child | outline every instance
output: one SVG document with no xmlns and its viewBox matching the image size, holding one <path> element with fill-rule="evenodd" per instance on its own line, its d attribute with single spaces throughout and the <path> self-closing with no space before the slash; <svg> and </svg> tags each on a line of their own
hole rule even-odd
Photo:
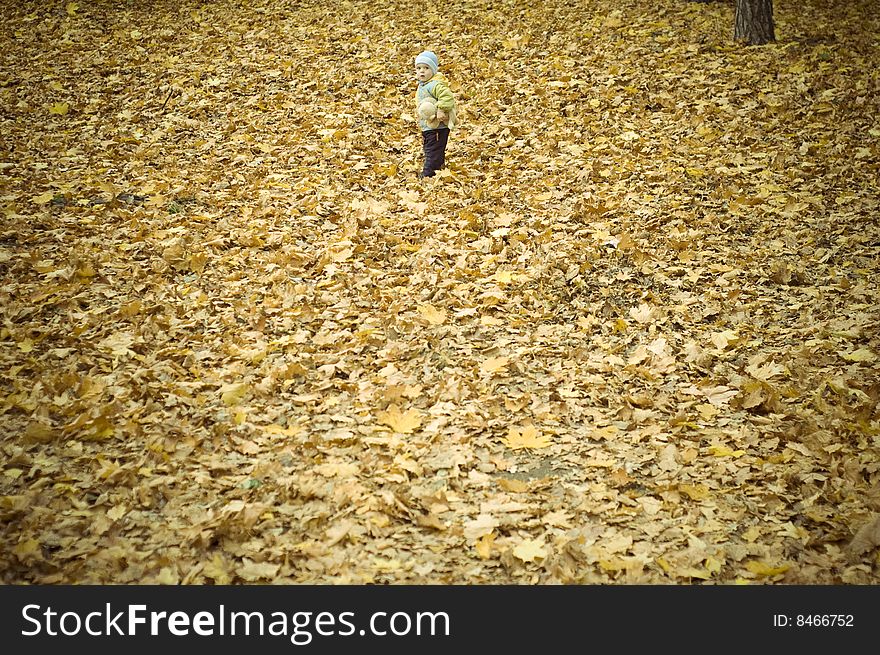
<svg viewBox="0 0 880 655">
<path fill-rule="evenodd" d="M 422 131 L 424 158 L 424 166 L 420 177 L 432 177 L 438 169 L 443 168 L 445 161 L 445 153 L 450 131 L 455 125 L 457 112 L 455 98 L 448 86 L 445 77 L 438 71 L 439 65 L 437 56 L 433 52 L 424 51 L 415 58 L 415 75 L 418 85 L 416 96 L 416 105 L 419 110 L 419 124 Z M 436 117 L 432 120 L 426 117 L 424 105 L 426 101 L 436 104 Z"/>
</svg>

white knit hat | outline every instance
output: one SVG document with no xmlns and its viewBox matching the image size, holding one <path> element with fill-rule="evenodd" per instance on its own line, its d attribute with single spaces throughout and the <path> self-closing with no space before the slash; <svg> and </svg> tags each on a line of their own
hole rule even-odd
<svg viewBox="0 0 880 655">
<path fill-rule="evenodd" d="M 439 68 L 439 62 L 437 57 L 432 51 L 424 51 L 415 57 L 415 64 L 422 64 L 426 65 L 431 69 L 433 74 L 436 74 Z"/>
</svg>

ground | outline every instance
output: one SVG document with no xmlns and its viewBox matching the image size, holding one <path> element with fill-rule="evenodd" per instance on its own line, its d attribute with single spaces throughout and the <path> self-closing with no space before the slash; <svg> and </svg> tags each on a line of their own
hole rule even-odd
<svg viewBox="0 0 880 655">
<path fill-rule="evenodd" d="M 880 99 L 877 2 L 775 2 L 777 43 L 751 48 L 733 42 L 733 4 L 656 0 L 368 2 L 20 2 L 0 8 L 0 168 L 0 368 L 0 580 L 6 583 L 871 584 L 877 580 L 880 533 L 880 428 L 878 366 Z M 421 140 L 414 119 L 413 58 L 424 48 L 435 51 L 459 103 L 459 126 L 451 136 L 446 171 L 419 181 Z"/>
</svg>

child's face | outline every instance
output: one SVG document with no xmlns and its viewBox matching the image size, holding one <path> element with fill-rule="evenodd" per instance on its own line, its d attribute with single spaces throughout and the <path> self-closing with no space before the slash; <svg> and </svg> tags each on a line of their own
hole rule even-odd
<svg viewBox="0 0 880 655">
<path fill-rule="evenodd" d="M 430 79 L 433 75 L 431 68 L 425 64 L 415 64 L 415 75 L 416 79 L 420 82 L 424 82 Z"/>
</svg>

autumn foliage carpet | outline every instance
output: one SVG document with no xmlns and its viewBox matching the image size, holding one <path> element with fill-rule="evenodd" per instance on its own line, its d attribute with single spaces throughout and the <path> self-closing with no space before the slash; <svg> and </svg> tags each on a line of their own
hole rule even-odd
<svg viewBox="0 0 880 655">
<path fill-rule="evenodd" d="M 880 537 L 880 388 L 878 180 L 880 176 L 880 70 L 878 2 L 777 1 L 777 43 L 752 49 L 733 43 L 733 4 L 658 0 L 375 2 L 176 0 L 172 2 L 3 2 L 0 21 L 0 582 L 65 583 L 871 584 L 877 580 Z M 426 47 L 436 51 L 460 103 L 461 124 L 450 140 L 447 171 L 420 182 L 420 138 L 412 117 L 412 57 Z"/>
</svg>

